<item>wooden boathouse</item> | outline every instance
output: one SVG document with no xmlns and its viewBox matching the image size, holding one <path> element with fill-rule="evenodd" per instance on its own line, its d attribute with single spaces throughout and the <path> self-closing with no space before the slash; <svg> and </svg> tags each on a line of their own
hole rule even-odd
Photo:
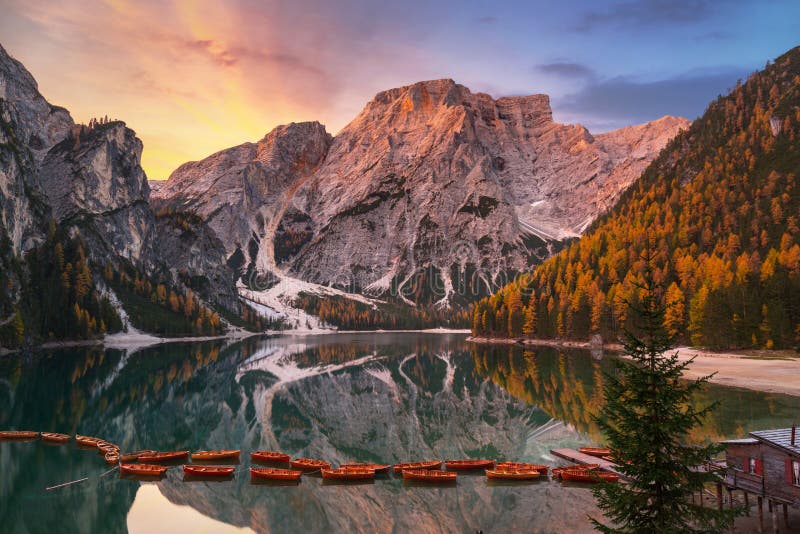
<svg viewBox="0 0 800 534">
<path fill-rule="evenodd" d="M 757 497 L 760 524 L 763 530 L 763 504 L 766 499 L 772 518 L 773 530 L 777 529 L 776 511 L 778 506 L 782 506 L 784 526 L 788 527 L 788 506 L 800 506 L 800 438 L 795 424 L 789 428 L 766 430 L 750 432 L 748 437 L 723 441 L 725 448 L 726 469 L 723 482 L 729 494 L 734 491 L 742 491 L 744 495 L 745 505 L 749 510 L 749 496 Z"/>
</svg>

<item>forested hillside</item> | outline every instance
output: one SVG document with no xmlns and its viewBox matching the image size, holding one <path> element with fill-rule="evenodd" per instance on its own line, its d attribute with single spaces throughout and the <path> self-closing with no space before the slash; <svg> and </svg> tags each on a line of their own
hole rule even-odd
<svg viewBox="0 0 800 534">
<path fill-rule="evenodd" d="M 476 335 L 511 337 L 523 335 L 546 338 L 560 337 L 584 339 L 597 332 L 607 339 L 616 339 L 625 325 L 627 302 L 638 300 L 637 281 L 644 266 L 642 253 L 651 248 L 656 279 L 665 287 L 665 300 L 671 305 L 665 325 L 685 342 L 716 348 L 780 348 L 800 345 L 800 201 L 797 176 L 800 170 L 800 47 L 794 48 L 713 102 L 689 130 L 681 133 L 661 153 L 611 211 L 598 219 L 585 235 L 566 250 L 492 296 L 475 304 L 472 329 Z"/>
</svg>

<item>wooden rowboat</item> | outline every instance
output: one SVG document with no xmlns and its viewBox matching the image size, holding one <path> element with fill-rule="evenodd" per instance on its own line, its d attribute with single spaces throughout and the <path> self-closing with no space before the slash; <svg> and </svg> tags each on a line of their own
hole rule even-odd
<svg viewBox="0 0 800 534">
<path fill-rule="evenodd" d="M 146 464 L 132 464 L 124 463 L 120 465 L 120 470 L 121 474 L 129 474 L 139 476 L 151 476 L 155 477 L 163 475 L 168 469 L 166 466 Z"/>
<path fill-rule="evenodd" d="M 487 479 L 508 480 L 531 480 L 538 479 L 540 475 L 540 472 L 534 469 L 498 469 L 493 470 L 487 469 L 486 472 Z"/>
<path fill-rule="evenodd" d="M 441 460 L 437 460 L 433 461 L 426 461 L 403 463 L 394 464 L 393 468 L 395 472 L 401 472 L 407 469 L 411 469 L 436 470 L 440 469 L 442 464 Z"/>
<path fill-rule="evenodd" d="M 599 468 L 599 464 L 580 464 L 576 465 L 573 465 L 557 467 L 551 469 L 552 476 L 557 478 L 560 477 L 562 472 L 567 470 L 571 470 L 590 471 L 595 470 Z"/>
<path fill-rule="evenodd" d="M 580 453 L 602 458 L 603 456 L 607 456 L 611 454 L 611 450 L 607 448 L 589 447 L 582 447 L 578 449 Z"/>
<path fill-rule="evenodd" d="M 20 431 L 14 430 L 12 431 L 0 431 L 0 439 L 11 440 L 19 440 L 34 439 L 38 439 L 40 433 L 36 431 Z"/>
<path fill-rule="evenodd" d="M 189 450 L 184 451 L 159 452 L 152 454 L 143 454 L 138 457 L 138 461 L 143 463 L 150 462 L 165 462 L 186 459 L 189 455 Z"/>
<path fill-rule="evenodd" d="M 449 470 L 472 470 L 492 468 L 495 466 L 494 460 L 468 459 L 461 460 L 445 460 L 445 467 Z"/>
<path fill-rule="evenodd" d="M 567 469 L 560 472 L 561 480 L 568 481 L 587 482 L 591 483 L 606 482 L 618 482 L 618 476 L 614 474 L 600 471 Z"/>
<path fill-rule="evenodd" d="M 212 461 L 228 459 L 239 459 L 240 455 L 240 450 L 215 450 L 211 451 L 198 451 L 191 454 L 192 461 Z"/>
<path fill-rule="evenodd" d="M 281 463 L 289 463 L 291 458 L 290 455 L 284 453 L 273 451 L 256 451 L 250 454 L 252 461 L 262 462 Z"/>
<path fill-rule="evenodd" d="M 267 468 L 260 468 L 250 467 L 251 478 L 286 481 L 299 481 L 303 471 L 289 469 Z"/>
<path fill-rule="evenodd" d="M 71 436 L 67 434 L 47 432 L 42 432 L 41 435 L 42 440 L 51 443 L 64 443 L 68 442 L 71 438 Z"/>
<path fill-rule="evenodd" d="M 321 469 L 322 479 L 345 480 L 370 480 L 375 478 L 375 470 L 366 468 L 341 468 L 337 469 Z"/>
<path fill-rule="evenodd" d="M 83 446 L 88 447 L 97 447 L 100 442 L 105 442 L 101 438 L 79 435 L 76 434 L 75 439 L 76 443 Z"/>
<path fill-rule="evenodd" d="M 145 455 L 152 455 L 157 452 L 153 450 L 142 450 L 140 451 L 128 453 L 120 454 L 120 461 L 124 463 L 137 461 L 140 456 Z"/>
<path fill-rule="evenodd" d="M 115 465 L 116 464 L 120 461 L 120 457 L 118 453 L 116 452 L 109 452 L 105 454 L 104 458 L 107 464 L 111 465 Z"/>
<path fill-rule="evenodd" d="M 330 469 L 331 465 L 327 462 L 319 460 L 307 458 L 298 458 L 290 461 L 291 467 L 304 470 L 311 470 Z"/>
<path fill-rule="evenodd" d="M 455 482 L 457 479 L 457 473 L 452 471 L 444 471 L 425 469 L 409 469 L 407 468 L 402 470 L 403 479 L 427 482 L 444 483 Z"/>
<path fill-rule="evenodd" d="M 216 466 L 194 465 L 183 465 L 184 474 L 194 476 L 204 476 L 227 477 L 232 475 L 236 468 L 231 466 Z"/>
<path fill-rule="evenodd" d="M 549 467 L 545 465 L 527 463 L 517 462 L 498 462 L 495 466 L 496 469 L 529 470 L 534 470 L 538 472 L 543 475 L 547 474 Z"/>
<path fill-rule="evenodd" d="M 104 455 L 110 452 L 114 452 L 119 453 L 120 448 L 116 445 L 108 442 L 102 442 L 97 445 L 99 453 Z"/>
<path fill-rule="evenodd" d="M 373 470 L 376 474 L 383 473 L 388 473 L 391 466 L 387 464 L 358 463 L 347 463 L 339 465 L 341 469 L 369 469 Z"/>
</svg>

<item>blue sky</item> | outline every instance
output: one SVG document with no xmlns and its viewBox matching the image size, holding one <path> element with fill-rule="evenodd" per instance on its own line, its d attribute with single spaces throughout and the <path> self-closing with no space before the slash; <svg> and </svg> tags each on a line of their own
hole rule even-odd
<svg viewBox="0 0 800 534">
<path fill-rule="evenodd" d="M 520 1 L 421 1 L 385 2 L 361 0 L 229 0 L 224 2 L 173 0 L 0 0 L 0 43 L 32 72 L 49 101 L 69 108 L 78 121 L 104 115 L 125 120 L 145 141 L 144 166 L 150 178 L 163 179 L 183 161 L 202 158 L 213 151 L 261 137 L 275 126 L 292 121 L 320 120 L 333 134 L 351 120 L 378 91 L 427 79 L 450 77 L 472 89 L 497 96 L 549 93 L 556 121 L 582 123 L 595 133 L 650 120 L 668 114 L 696 118 L 713 98 L 788 49 L 800 44 L 800 1 L 656 0 L 524 2 Z"/>
</svg>

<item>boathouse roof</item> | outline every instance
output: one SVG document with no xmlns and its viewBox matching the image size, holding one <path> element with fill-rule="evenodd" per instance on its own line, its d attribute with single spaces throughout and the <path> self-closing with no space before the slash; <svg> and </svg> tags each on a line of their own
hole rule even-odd
<svg viewBox="0 0 800 534">
<path fill-rule="evenodd" d="M 788 428 L 776 429 L 750 432 L 750 435 L 759 440 L 784 449 L 795 454 L 800 455 L 800 429 L 796 433 L 794 444 L 791 442 L 792 427 Z"/>
<path fill-rule="evenodd" d="M 732 439 L 721 441 L 722 444 L 737 444 L 739 445 L 754 444 L 759 442 L 759 440 L 751 437 L 752 438 L 744 438 Z"/>
</svg>

